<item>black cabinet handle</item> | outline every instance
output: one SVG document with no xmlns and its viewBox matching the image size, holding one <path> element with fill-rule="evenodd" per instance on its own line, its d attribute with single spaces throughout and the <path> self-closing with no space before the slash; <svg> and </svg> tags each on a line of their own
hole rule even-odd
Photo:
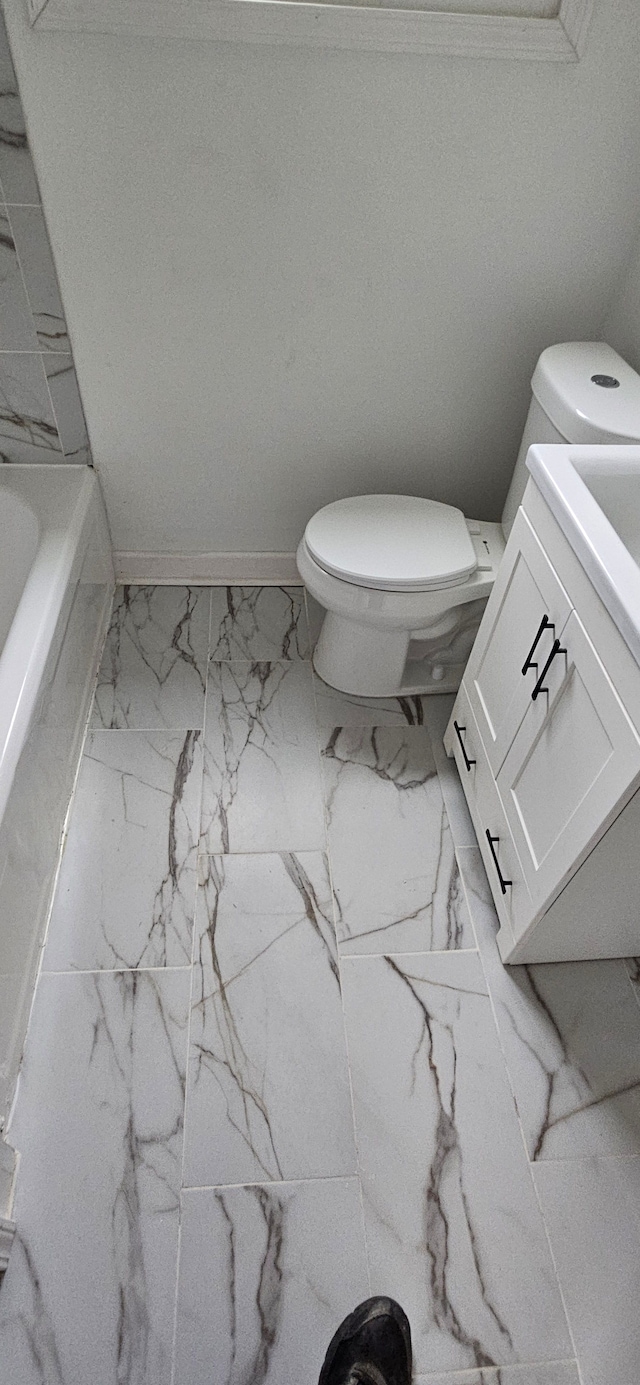
<svg viewBox="0 0 640 1385">
<path fill-rule="evenodd" d="M 542 691 L 548 692 L 548 689 L 543 686 L 544 680 L 555 657 L 559 654 L 567 654 L 567 650 L 560 645 L 560 641 L 557 637 L 553 643 L 551 651 L 545 665 L 531 694 L 532 700 L 534 702 Z"/>
<path fill-rule="evenodd" d="M 502 894 L 505 895 L 508 887 L 511 887 L 513 882 L 504 878 L 501 871 L 494 845 L 500 841 L 499 836 L 492 836 L 489 829 L 486 829 L 486 836 L 497 872 L 499 882 Z"/>
<path fill-rule="evenodd" d="M 464 760 L 466 770 L 470 771 L 471 767 L 476 764 L 476 760 L 468 757 L 461 733 L 466 731 L 466 727 L 458 724 L 456 720 L 454 720 L 454 727 L 460 746 Z"/>
<path fill-rule="evenodd" d="M 540 639 L 547 628 L 555 631 L 555 625 L 551 622 L 546 614 L 543 617 L 524 665 L 522 667 L 522 675 L 525 675 L 531 667 L 535 667 L 537 672 L 537 664 L 533 662 L 533 657 Z"/>
</svg>

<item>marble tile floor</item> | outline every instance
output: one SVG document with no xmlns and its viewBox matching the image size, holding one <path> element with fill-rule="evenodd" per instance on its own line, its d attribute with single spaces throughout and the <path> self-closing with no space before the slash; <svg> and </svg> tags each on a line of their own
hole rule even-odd
<svg viewBox="0 0 640 1385">
<path fill-rule="evenodd" d="M 301 590 L 160 588 L 119 589 L 98 681 L 9 1134 L 21 1154 L 16 1243 L 0 1294 L 0 1385 L 314 1385 L 329 1338 L 345 1312 L 372 1291 L 394 1294 L 411 1315 L 419 1385 L 636 1385 L 640 1378 L 640 963 L 636 960 L 505 969 L 497 956 L 495 914 L 456 772 L 441 748 L 450 698 L 369 701 L 339 695 L 315 678 L 309 657 L 319 620 Z"/>
</svg>

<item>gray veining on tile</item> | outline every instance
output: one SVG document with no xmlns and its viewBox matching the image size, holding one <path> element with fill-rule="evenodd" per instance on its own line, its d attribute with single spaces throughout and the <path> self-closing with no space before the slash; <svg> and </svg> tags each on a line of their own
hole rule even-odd
<svg viewBox="0 0 640 1385">
<path fill-rule="evenodd" d="M 424 704 L 427 700 L 426 696 L 413 696 L 394 698 L 368 698 L 341 692 L 329 686 L 314 673 L 318 725 L 322 728 L 331 729 L 337 726 L 346 727 L 366 727 L 423 725 L 425 721 Z"/>
<path fill-rule="evenodd" d="M 3 352 L 0 356 L 0 461 L 14 463 L 63 463 L 64 458 L 50 399 L 41 356 Z"/>
<path fill-rule="evenodd" d="M 580 1385 L 577 1365 L 575 1361 L 566 1361 L 524 1366 L 502 1367 L 496 1370 L 486 1369 L 433 1375 L 429 1374 L 415 1376 L 413 1385 Z"/>
<path fill-rule="evenodd" d="M 311 650 L 313 650 L 317 642 L 325 615 L 325 611 L 307 589 L 303 587 Z"/>
<path fill-rule="evenodd" d="M 575 1151 L 637 1149 L 638 960 L 505 970 L 496 952 L 494 915 L 477 847 L 471 847 L 456 773 L 441 745 L 451 699 L 427 696 L 404 705 L 321 694 L 342 716 L 321 732 L 341 944 L 341 997 L 325 837 L 318 735 L 304 615 L 296 589 L 206 591 L 183 588 L 121 591 L 101 671 L 98 709 L 82 766 L 12 1130 L 21 1153 L 17 1244 L 0 1300 L 0 1377 L 18 1385 L 170 1385 L 179 1187 L 185 1178 L 174 1385 L 313 1385 L 338 1322 L 371 1289 L 397 1295 L 412 1319 L 418 1385 L 578 1385 L 578 1374 L 505 1065 L 515 1089 L 538 1183 L 582 1364 L 581 1385 L 637 1385 L 640 1218 L 640 1158 L 575 1160 Z M 343 1018 L 347 1023 L 365 1216 L 363 1230 Z M 206 778 L 199 891 L 196 870 L 204 741 Z M 63 355 L 46 359 L 54 394 L 71 361 Z M 479 958 L 453 855 L 452 834 L 479 938 Z M 202 735 L 210 605 L 212 654 Z M 499 1045 L 482 960 L 502 1034 Z M 197 946 L 190 965 L 194 908 Z"/>
<path fill-rule="evenodd" d="M 0 15 L 0 177 L 3 198 L 6 202 L 39 205 L 40 199 L 36 177 L 28 147 L 24 119 L 3 18 Z"/>
<path fill-rule="evenodd" d="M 228 587 L 211 589 L 211 623 L 210 656 L 215 661 L 286 661 L 310 658 L 310 653 L 303 587 Z"/>
<path fill-rule="evenodd" d="M 350 1095 L 329 877 L 326 860 L 320 853 L 202 857 L 200 867 L 204 882 L 198 897 L 185 1151 L 185 1184 L 196 1186 L 354 1174 L 356 1163 Z"/>
<path fill-rule="evenodd" d="M 99 731 L 90 732 L 82 764 L 52 914 L 44 963 L 47 971 L 180 966 L 190 962 L 193 918 L 195 904 L 198 819 L 202 773 L 201 732 Z"/>
<path fill-rule="evenodd" d="M 189 977 L 187 972 L 42 977 L 36 998 L 11 1136 L 22 1155 L 16 1209 L 18 1234 L 0 1298 L 0 1372 L 7 1385 L 115 1385 L 169 1385 L 176 1272 Z"/>
<path fill-rule="evenodd" d="M 434 951 L 476 947 L 459 878 L 447 816 L 425 727 L 337 728 L 326 738 L 323 756 L 331 866 L 337 905 L 336 919 L 340 949 L 343 953 L 395 951 Z"/>
<path fill-rule="evenodd" d="M 329 1341 L 344 1315 L 369 1293 L 357 1180 L 337 1180 L 242 1188 L 187 1191 L 183 1197 L 175 1378 L 178 1385 L 212 1385 L 212 1381 L 233 1385 L 315 1385 Z"/>
<path fill-rule="evenodd" d="M 209 592 L 208 588 L 180 587 L 125 586 L 118 588 L 98 678 L 91 725 L 112 728 L 182 727 L 186 729 L 203 728 L 209 617 Z"/>
<path fill-rule="evenodd" d="M 310 665 L 302 663 L 216 663 L 209 663 L 207 692 L 201 850 L 211 853 L 325 849 L 325 828 Z"/>
<path fill-rule="evenodd" d="M 535 1160 L 578 1157 L 587 1154 L 627 1154 L 640 1152 L 640 1014 L 624 963 L 619 960 L 504 967 L 495 942 L 498 924 L 480 854 L 477 850 L 460 851 L 461 871 L 495 1008 L 503 1047 L 530 1157 Z"/>
<path fill-rule="evenodd" d="M 11 226 L 21 265 L 40 350 L 69 352 L 69 339 L 54 264 L 43 213 L 41 207 L 25 206 L 12 206 L 9 213 Z"/>
<path fill-rule="evenodd" d="M 43 363 L 66 462 L 91 463 L 91 457 L 85 419 L 72 357 L 71 355 L 60 352 L 43 354 Z"/>
<path fill-rule="evenodd" d="M 640 958 L 634 957 L 625 960 L 625 965 L 636 997 L 640 1004 Z"/>
<path fill-rule="evenodd" d="M 593 1158 L 535 1164 L 534 1172 L 585 1385 L 637 1385 L 640 1372 L 640 1316 L 637 1309 L 640 1298 L 640 1158 Z"/>
<path fill-rule="evenodd" d="M 412 1324 L 418 1372 L 570 1358 L 572 1351 L 552 1265 L 478 956 L 452 953 L 438 956 L 351 958 L 342 960 L 343 989 L 372 1291 L 389 1293 L 403 1303 Z"/>
<path fill-rule="evenodd" d="M 0 349 L 4 351 L 39 351 L 39 345 L 35 332 L 6 209 L 0 209 Z"/>
</svg>

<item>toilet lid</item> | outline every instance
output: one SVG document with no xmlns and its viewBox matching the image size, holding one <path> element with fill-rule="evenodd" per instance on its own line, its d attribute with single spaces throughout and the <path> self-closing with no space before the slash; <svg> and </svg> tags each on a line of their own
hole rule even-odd
<svg viewBox="0 0 640 1385">
<path fill-rule="evenodd" d="M 474 547 L 462 511 L 449 505 L 418 497 L 391 495 L 366 495 L 337 501 L 324 507 L 309 521 L 305 533 L 306 545 L 312 557 L 326 571 L 353 584 L 386 590 L 424 590 L 463 582 L 476 570 L 477 562 Z"/>
</svg>

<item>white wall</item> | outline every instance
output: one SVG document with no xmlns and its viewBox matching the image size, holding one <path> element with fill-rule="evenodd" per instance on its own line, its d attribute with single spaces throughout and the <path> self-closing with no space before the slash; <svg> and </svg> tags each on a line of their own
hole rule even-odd
<svg viewBox="0 0 640 1385">
<path fill-rule="evenodd" d="M 603 335 L 638 372 L 640 372 L 640 241 L 633 246 L 630 259 L 626 267 L 604 324 Z"/>
<path fill-rule="evenodd" d="M 555 340 L 598 336 L 632 242 L 640 188 L 640 106 L 637 89 L 640 13 L 637 0 L 598 0 L 586 58 L 576 66 L 40 33 L 27 31 L 22 0 L 6 0 L 7 20 L 61 284 L 95 459 L 103 481 L 117 549 L 291 551 L 312 510 L 334 497 L 370 489 L 427 493 L 486 518 L 499 516 L 524 419 L 531 371 L 540 349 Z"/>
</svg>

